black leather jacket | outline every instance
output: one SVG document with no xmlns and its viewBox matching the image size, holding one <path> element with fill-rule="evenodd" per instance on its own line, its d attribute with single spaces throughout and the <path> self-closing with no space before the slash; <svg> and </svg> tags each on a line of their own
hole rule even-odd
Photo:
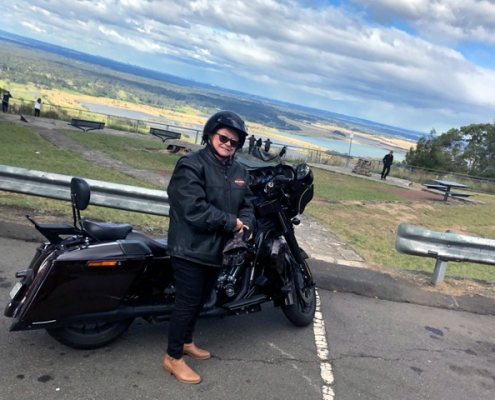
<svg viewBox="0 0 495 400">
<path fill-rule="evenodd" d="M 246 169 L 236 161 L 224 165 L 213 154 L 208 144 L 207 147 L 183 157 L 177 163 L 167 190 L 170 207 L 170 222 L 168 234 L 168 253 L 173 256 L 185 259 L 209 266 L 222 267 L 222 252 L 227 240 L 232 236 L 238 218 L 252 230 L 254 223 L 254 212 L 251 200 L 252 194 L 249 188 L 249 178 Z"/>
</svg>

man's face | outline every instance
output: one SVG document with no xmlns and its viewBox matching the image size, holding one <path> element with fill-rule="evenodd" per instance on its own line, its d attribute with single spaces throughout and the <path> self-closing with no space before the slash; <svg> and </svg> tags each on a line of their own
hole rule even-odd
<svg viewBox="0 0 495 400">
<path fill-rule="evenodd" d="M 234 143 L 234 146 L 231 141 L 232 140 L 238 143 L 239 137 L 238 133 L 233 129 L 225 127 L 222 127 L 212 136 L 211 141 L 213 147 L 220 155 L 224 157 L 228 157 L 233 155 L 237 149 L 238 144 Z"/>
</svg>

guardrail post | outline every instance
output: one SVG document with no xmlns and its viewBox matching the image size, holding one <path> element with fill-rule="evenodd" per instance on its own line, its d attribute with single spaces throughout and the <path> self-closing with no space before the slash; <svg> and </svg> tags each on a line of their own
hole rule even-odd
<svg viewBox="0 0 495 400">
<path fill-rule="evenodd" d="M 435 264 L 434 271 L 431 278 L 431 283 L 435 285 L 440 285 L 444 280 L 448 262 L 444 260 L 437 258 Z"/>
</svg>

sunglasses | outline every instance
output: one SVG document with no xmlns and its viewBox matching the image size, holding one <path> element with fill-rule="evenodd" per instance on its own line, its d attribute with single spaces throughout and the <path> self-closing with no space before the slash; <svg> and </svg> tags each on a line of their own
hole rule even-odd
<svg viewBox="0 0 495 400">
<path fill-rule="evenodd" d="M 239 141 L 237 140 L 231 139 L 226 136 L 222 135 L 223 134 L 216 133 L 218 136 L 219 140 L 221 143 L 226 144 L 229 142 L 231 147 L 237 148 L 239 144 Z"/>
</svg>

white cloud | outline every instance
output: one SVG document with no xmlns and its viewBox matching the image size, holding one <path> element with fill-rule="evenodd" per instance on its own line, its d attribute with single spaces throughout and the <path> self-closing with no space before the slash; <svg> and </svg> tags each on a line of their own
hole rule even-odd
<svg viewBox="0 0 495 400">
<path fill-rule="evenodd" d="M 487 1 L 461 0 L 353 0 L 354 7 L 337 8 L 318 1 L 319 6 L 309 7 L 307 2 L 266 0 L 198 0 L 188 1 L 92 0 L 72 2 L 70 7 L 62 0 L 21 0 L 0 7 L 9 17 L 4 29 L 23 34 L 23 28 L 39 29 L 37 38 L 69 47 L 135 64 L 146 59 L 146 67 L 261 95 L 413 129 L 428 131 L 434 125 L 438 131 L 463 124 L 491 121 L 495 100 L 488 89 L 495 83 L 495 71 L 469 61 L 455 44 L 470 43 L 492 46 L 495 39 L 495 4 Z M 404 30 L 400 24 L 412 28 Z M 21 26 L 15 21 L 25 21 Z"/>
<path fill-rule="evenodd" d="M 46 31 L 45 30 L 38 27 L 32 23 L 24 21 L 21 21 L 20 24 L 25 27 L 33 31 L 40 33 L 46 33 Z"/>
<path fill-rule="evenodd" d="M 373 19 L 380 22 L 389 22 L 395 20 L 405 21 L 409 23 L 419 31 L 433 40 L 448 42 L 477 41 L 482 42 L 495 43 L 495 2 L 486 0 L 350 0 L 359 4 L 368 11 Z"/>
</svg>

